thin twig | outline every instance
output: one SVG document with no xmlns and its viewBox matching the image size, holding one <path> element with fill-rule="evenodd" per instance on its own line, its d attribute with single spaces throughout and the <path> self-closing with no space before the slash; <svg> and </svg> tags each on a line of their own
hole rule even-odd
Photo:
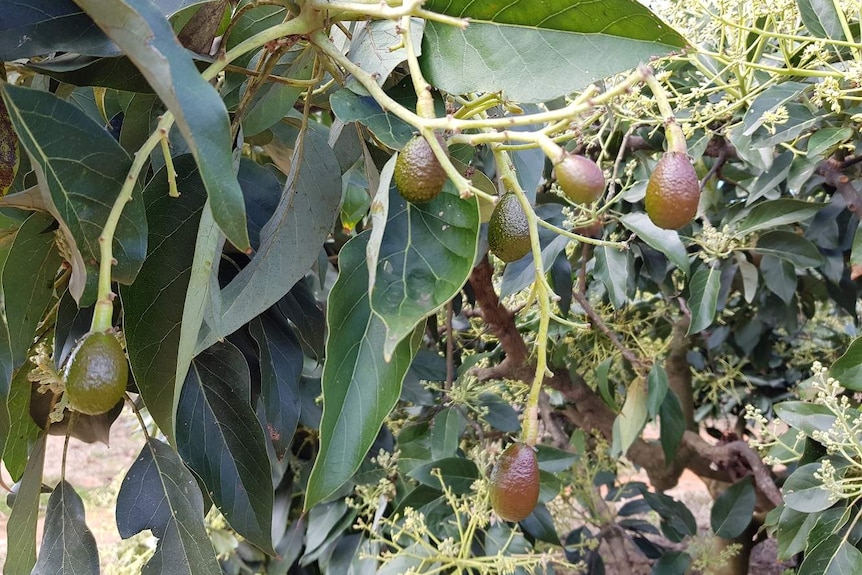
<svg viewBox="0 0 862 575">
<path fill-rule="evenodd" d="M 638 356 L 630 349 L 623 344 L 615 333 L 608 327 L 604 321 L 593 308 L 584 294 L 577 292 L 573 292 L 573 297 L 584 310 L 593 325 L 608 337 L 611 342 L 621 353 L 624 359 L 630 363 L 635 369 L 639 371 L 647 369 L 648 363 Z"/>
</svg>

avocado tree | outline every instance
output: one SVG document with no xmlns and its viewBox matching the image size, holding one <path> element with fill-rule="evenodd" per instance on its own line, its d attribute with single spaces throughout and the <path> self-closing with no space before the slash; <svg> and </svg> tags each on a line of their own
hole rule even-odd
<svg viewBox="0 0 862 575">
<path fill-rule="evenodd" d="M 104 440 L 123 409 L 140 421 L 140 454 L 125 473 L 115 501 L 117 530 L 138 545 L 124 560 L 130 572 L 316 574 L 648 572 L 746 574 L 753 544 L 774 536 L 780 560 L 797 561 L 804 575 L 862 571 L 860 508 L 862 346 L 855 343 L 862 237 L 858 232 L 862 56 L 858 0 L 776 0 L 665 2 L 659 16 L 635 0 L 515 2 L 320 0 L 27 0 L 0 3 L 0 452 L 10 493 L 5 573 L 99 573 L 100 557 L 79 492 L 64 478 L 43 486 L 46 439 L 59 434 L 69 443 Z M 714 498 L 708 529 L 700 529 L 687 505 L 665 494 L 687 469 L 703 479 Z"/>
</svg>

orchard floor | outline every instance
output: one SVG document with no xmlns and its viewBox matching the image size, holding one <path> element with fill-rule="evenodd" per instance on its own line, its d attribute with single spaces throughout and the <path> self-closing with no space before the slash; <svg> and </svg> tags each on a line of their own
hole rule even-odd
<svg viewBox="0 0 862 575">
<path fill-rule="evenodd" d="M 97 541 L 104 575 L 129 575 L 139 570 L 122 566 L 128 562 L 128 554 L 122 558 L 123 551 L 129 549 L 129 543 L 122 540 L 117 532 L 113 508 L 123 475 L 139 453 L 143 440 L 137 421 L 127 409 L 113 426 L 110 446 L 99 444 L 85 444 L 72 440 L 67 458 L 66 478 L 75 487 L 85 504 L 87 522 Z M 692 509 L 702 531 L 708 530 L 711 499 L 703 483 L 693 474 L 685 473 L 676 487 L 667 493 L 684 502 Z M 790 566 L 777 562 L 774 541 L 767 541 L 754 549 L 749 573 L 759 575 L 779 575 Z M 60 477 L 63 443 L 63 437 L 50 436 L 46 454 L 44 481 L 47 485 L 55 485 Z M 4 564 L 7 551 L 6 524 L 10 510 L 3 495 L 0 499 L 0 565 Z M 646 575 L 650 573 L 648 561 L 620 568 L 608 563 L 606 572 L 610 575 Z M 42 524 L 47 497 L 43 497 L 38 528 L 38 538 L 41 542 Z M 633 548 L 629 556 L 634 559 L 642 556 Z M 9 485 L 9 479 L 4 470 L 3 482 Z"/>
</svg>

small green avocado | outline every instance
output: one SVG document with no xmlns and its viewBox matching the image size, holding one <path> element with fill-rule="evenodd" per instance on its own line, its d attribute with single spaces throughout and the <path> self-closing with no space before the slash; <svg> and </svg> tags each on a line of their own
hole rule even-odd
<svg viewBox="0 0 862 575">
<path fill-rule="evenodd" d="M 394 180 L 399 193 L 408 201 L 412 203 L 422 203 L 430 201 L 440 193 L 447 179 L 445 171 L 425 138 L 421 136 L 414 136 L 401 150 L 396 161 L 394 172 Z M 445 147 L 445 143 L 438 134 L 438 141 Z"/>
<path fill-rule="evenodd" d="M 65 373 L 65 392 L 71 409 L 89 415 L 97 415 L 107 412 L 119 402 L 125 392 L 128 378 L 128 364 L 122 346 L 113 334 L 100 332 L 91 332 L 82 339 L 73 351 Z"/>
<path fill-rule="evenodd" d="M 490 251 L 497 257 L 507 263 L 515 261 L 520 259 L 530 252 L 531 246 L 527 217 L 516 194 L 512 192 L 508 192 L 499 199 L 490 217 L 488 225 L 488 241 Z"/>
</svg>

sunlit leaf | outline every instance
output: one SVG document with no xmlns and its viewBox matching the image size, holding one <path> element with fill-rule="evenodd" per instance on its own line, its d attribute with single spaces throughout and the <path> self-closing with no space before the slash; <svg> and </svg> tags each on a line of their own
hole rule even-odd
<svg viewBox="0 0 862 575">
<path fill-rule="evenodd" d="M 648 397 L 647 388 L 643 379 L 636 379 L 628 388 L 625 401 L 619 414 L 614 421 L 613 428 L 613 444 L 611 450 L 613 454 L 624 454 L 639 435 L 647 421 L 648 413 L 647 409 Z"/>
<path fill-rule="evenodd" d="M 689 262 L 686 250 L 676 231 L 663 229 L 655 225 L 645 213 L 629 213 L 621 217 L 620 221 L 623 225 L 634 233 L 649 246 L 661 252 L 685 274 L 689 274 Z"/>
<path fill-rule="evenodd" d="M 862 552 L 844 538 L 837 534 L 830 536 L 808 552 L 798 571 L 798 575 L 842 575 L 862 572 Z"/>
</svg>

